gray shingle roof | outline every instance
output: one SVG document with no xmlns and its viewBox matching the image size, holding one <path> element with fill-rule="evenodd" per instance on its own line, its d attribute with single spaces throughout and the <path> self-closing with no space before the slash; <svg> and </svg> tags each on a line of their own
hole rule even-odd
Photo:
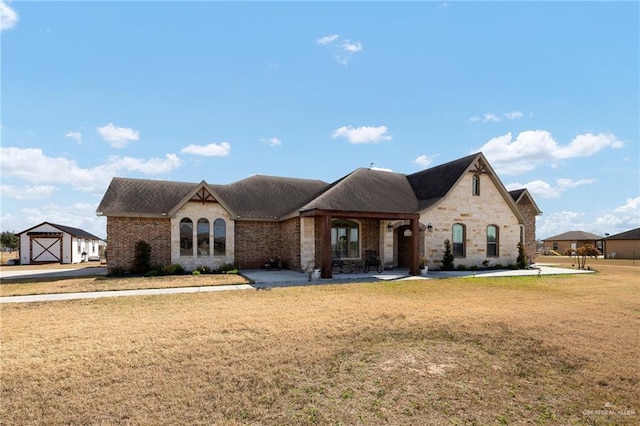
<svg viewBox="0 0 640 426">
<path fill-rule="evenodd" d="M 542 241 L 582 241 L 595 240 L 595 241 L 603 239 L 603 237 L 598 235 L 582 231 L 569 231 L 564 233 L 551 237 L 545 239 Z"/>
<path fill-rule="evenodd" d="M 439 200 L 447 194 L 477 157 L 479 154 L 474 154 L 406 176 L 418 199 L 420 209 L 426 208 Z"/>
<path fill-rule="evenodd" d="M 315 209 L 395 213 L 412 213 L 418 211 L 418 204 L 417 199 L 405 175 L 397 173 L 363 168 L 359 168 L 331 185 L 321 194 L 299 209 L 303 211 Z"/>
<path fill-rule="evenodd" d="M 222 197 L 227 205 L 242 219 L 254 218 L 259 219 L 276 219 L 286 215 L 307 202 L 327 187 L 328 183 L 318 180 L 313 180 L 290 178 L 256 175 L 228 185 L 219 185 L 215 187 L 216 192 Z"/>
<path fill-rule="evenodd" d="M 635 228 L 624 232 L 613 235 L 610 236 L 605 239 L 609 240 L 635 240 L 640 239 L 640 228 Z"/>
<path fill-rule="evenodd" d="M 318 180 L 302 179 L 257 175 L 226 185 L 212 185 L 205 182 L 192 183 L 142 179 L 118 178 L 113 179 L 97 210 L 101 214 L 107 216 L 160 216 L 178 208 L 197 190 L 204 185 L 230 213 L 241 219 L 277 220 L 287 216 L 314 209 L 387 213 L 416 213 L 443 198 L 459 180 L 480 154 L 478 153 L 410 175 L 360 168 L 331 184 Z"/>
</svg>

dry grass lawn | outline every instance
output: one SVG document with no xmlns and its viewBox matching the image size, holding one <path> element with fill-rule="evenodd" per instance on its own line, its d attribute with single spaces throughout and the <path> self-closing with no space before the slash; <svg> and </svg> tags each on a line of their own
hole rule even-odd
<svg viewBox="0 0 640 426">
<path fill-rule="evenodd" d="M 385 424 L 640 424 L 640 299 L 639 268 L 627 261 L 588 261 L 598 274 L 546 277 L 456 279 L 282 288 L 272 290 L 119 298 L 26 304 L 1 305 L 1 369 L 0 422 L 4 425 L 47 424 L 129 424 L 133 425 L 182 424 L 337 424 L 354 425 Z"/>
</svg>

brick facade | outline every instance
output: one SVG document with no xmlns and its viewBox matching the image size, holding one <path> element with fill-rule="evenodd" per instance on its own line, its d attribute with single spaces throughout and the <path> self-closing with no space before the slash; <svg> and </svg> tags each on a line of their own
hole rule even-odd
<svg viewBox="0 0 640 426">
<path fill-rule="evenodd" d="M 108 245 L 107 254 L 107 267 L 110 272 L 115 269 L 130 270 L 133 264 L 136 243 L 141 240 L 145 241 L 151 245 L 151 265 L 166 265 L 171 263 L 171 224 L 169 218 L 141 218 L 119 217 L 107 217 L 107 224 Z"/>
<path fill-rule="evenodd" d="M 300 245 L 300 222 L 298 217 L 281 222 L 253 221 L 237 221 L 235 228 L 235 264 L 240 268 L 248 269 L 257 268 L 262 268 L 267 260 L 279 256 L 289 269 L 297 270 L 301 268 Z"/>
</svg>

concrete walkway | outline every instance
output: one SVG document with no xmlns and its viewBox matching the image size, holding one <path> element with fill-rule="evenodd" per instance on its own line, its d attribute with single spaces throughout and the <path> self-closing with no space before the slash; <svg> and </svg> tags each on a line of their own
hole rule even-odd
<svg viewBox="0 0 640 426">
<path fill-rule="evenodd" d="M 468 271 L 431 271 L 425 276 L 410 276 L 407 269 L 399 269 L 380 273 L 372 272 L 368 273 L 334 274 L 334 278 L 309 280 L 308 274 L 287 270 L 276 271 L 256 270 L 241 271 L 243 275 L 253 282 L 253 284 L 217 286 L 165 288 L 161 289 L 127 290 L 30 295 L 26 296 L 10 296 L 0 297 L 0 303 L 22 303 L 102 298 L 106 297 L 139 296 L 166 294 L 199 293 L 240 290 L 263 289 L 297 286 L 338 284 L 367 282 L 377 282 L 407 280 L 428 280 L 432 279 L 462 277 L 468 278 L 481 277 L 532 276 L 593 273 L 595 271 L 552 267 L 547 265 L 537 264 L 532 269 L 520 270 Z M 22 275 L 14 275 L 14 277 L 36 275 L 43 276 L 55 273 L 62 273 L 66 276 L 74 271 L 80 274 L 89 275 L 86 270 L 91 269 L 97 274 L 101 268 L 80 268 L 76 269 L 66 269 L 56 272 L 54 270 L 22 271 Z"/>
</svg>

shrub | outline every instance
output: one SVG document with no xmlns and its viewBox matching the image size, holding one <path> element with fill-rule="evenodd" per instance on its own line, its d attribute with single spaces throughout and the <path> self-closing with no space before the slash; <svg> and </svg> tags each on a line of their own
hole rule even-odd
<svg viewBox="0 0 640 426">
<path fill-rule="evenodd" d="M 162 274 L 167 275 L 175 275 L 182 274 L 186 271 L 185 270 L 181 265 L 177 264 L 173 264 L 165 266 L 162 269 Z"/>
<path fill-rule="evenodd" d="M 482 264 L 484 268 L 488 268 L 489 264 L 489 260 L 487 259 L 485 259 L 482 263 Z"/>
<path fill-rule="evenodd" d="M 153 269 L 149 271 L 144 275 L 147 277 L 154 277 L 160 275 L 160 272 L 158 270 L 154 269 Z"/>
<path fill-rule="evenodd" d="M 445 239 L 444 243 L 445 247 L 443 258 L 442 260 L 443 270 L 453 270 L 454 268 L 453 261 L 454 263 L 454 257 L 451 251 L 451 243 L 449 239 Z"/>
<path fill-rule="evenodd" d="M 211 274 L 213 271 L 211 267 L 207 265 L 201 265 L 196 268 L 196 270 L 200 272 L 198 273 L 205 274 Z"/>
<path fill-rule="evenodd" d="M 467 266 L 462 264 L 458 264 L 456 267 L 456 270 L 460 271 L 464 271 L 468 270 L 468 267 Z"/>
<path fill-rule="evenodd" d="M 196 269 L 197 270 L 192 271 L 192 275 L 200 275 L 201 273 L 200 271 Z"/>
<path fill-rule="evenodd" d="M 233 271 L 235 270 L 237 274 L 237 270 L 235 266 L 231 263 L 224 263 L 226 264 L 221 264 L 218 269 L 219 273 L 229 273 L 229 271 Z"/>
<path fill-rule="evenodd" d="M 120 267 L 114 267 L 109 269 L 109 275 L 124 275 L 125 273 L 125 272 L 124 268 Z"/>
<path fill-rule="evenodd" d="M 151 267 L 151 248 L 150 244 L 145 241 L 141 240 L 136 243 L 135 248 L 134 258 L 132 268 L 132 272 L 136 274 L 144 274 L 150 271 Z"/>
<path fill-rule="evenodd" d="M 527 267 L 526 262 L 526 255 L 525 251 L 524 246 L 520 241 L 517 246 L 518 250 L 518 254 L 516 262 L 518 268 L 520 269 L 524 269 Z"/>
</svg>

